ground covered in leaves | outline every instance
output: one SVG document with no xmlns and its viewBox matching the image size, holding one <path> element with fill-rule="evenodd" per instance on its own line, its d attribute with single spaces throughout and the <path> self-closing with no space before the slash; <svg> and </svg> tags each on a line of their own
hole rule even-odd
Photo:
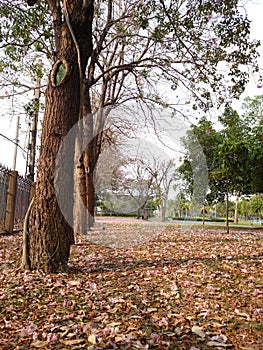
<svg viewBox="0 0 263 350">
<path fill-rule="evenodd" d="M 72 248 L 70 263 L 71 274 L 45 275 L 38 273 L 18 272 L 15 267 L 21 245 L 21 235 L 0 236 L 0 349 L 144 349 L 168 349 L 197 350 L 218 349 L 263 350 L 263 238 L 262 231 L 233 231 L 228 235 L 222 230 L 189 227 L 183 229 L 172 225 L 163 227 L 148 223 L 111 221 L 98 224 L 91 233 Z"/>
</svg>

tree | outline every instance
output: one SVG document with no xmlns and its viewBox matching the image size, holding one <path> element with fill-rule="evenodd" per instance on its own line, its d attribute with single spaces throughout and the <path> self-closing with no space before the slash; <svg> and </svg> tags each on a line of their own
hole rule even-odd
<svg viewBox="0 0 263 350">
<path fill-rule="evenodd" d="M 82 115 L 87 116 L 87 127 L 91 140 L 79 164 L 80 180 L 85 183 L 82 199 L 87 205 L 89 210 L 93 215 L 95 199 L 93 176 L 103 140 L 103 127 L 109 111 L 104 109 L 104 113 L 97 113 L 96 121 L 91 113 L 109 106 L 126 102 L 130 100 L 143 101 L 149 105 L 157 104 L 176 108 L 176 103 L 168 101 L 162 96 L 160 80 L 169 82 L 172 89 L 186 88 L 205 110 L 211 106 L 213 93 L 217 104 L 224 102 L 219 91 L 224 84 L 223 75 L 217 68 L 220 62 L 227 62 L 232 81 L 230 88 L 234 96 L 238 96 L 243 90 L 249 74 L 243 71 L 243 65 L 255 66 L 257 42 L 250 42 L 248 38 L 250 24 L 248 19 L 240 14 L 237 0 L 200 2 L 186 0 L 179 3 L 174 0 L 168 3 L 162 0 L 134 1 L 118 1 L 110 0 L 101 2 L 64 0 L 63 3 L 53 0 L 38 3 L 30 0 L 30 5 L 35 5 L 42 18 L 42 26 L 49 29 L 53 24 L 53 30 L 43 32 L 52 43 L 49 57 L 54 60 L 46 94 L 46 106 L 35 198 L 30 216 L 28 228 L 29 265 L 33 269 L 42 269 L 46 271 L 55 271 L 66 269 L 70 245 L 73 241 L 72 230 L 59 211 L 54 190 L 54 163 L 59 148 L 66 134 Z M 25 44 L 29 48 L 36 43 L 31 41 L 31 32 L 38 32 L 38 26 L 34 20 L 34 9 L 25 10 L 19 1 L 10 2 L 1 0 L 2 12 L 14 15 L 20 24 L 22 18 L 28 19 L 26 35 L 24 31 L 16 31 L 15 36 L 28 40 Z M 6 42 L 8 48 L 17 48 L 18 39 L 11 42 Z M 72 173 L 68 172 L 65 182 L 65 191 L 72 178 Z"/>
<path fill-rule="evenodd" d="M 259 191 L 263 188 L 262 177 L 262 169 L 263 152 L 259 136 L 262 132 L 261 118 L 257 115 L 251 121 L 251 115 L 255 114 L 255 105 L 253 110 L 252 110 L 246 115 L 239 116 L 237 112 L 228 107 L 220 120 L 224 127 L 223 131 L 225 140 L 221 146 L 220 153 L 224 159 L 223 165 L 226 171 L 226 177 L 230 193 L 235 194 L 236 198 L 235 223 L 238 223 L 238 204 L 240 195 L 248 195 Z M 253 103 L 249 106 L 253 107 Z"/>
<path fill-rule="evenodd" d="M 188 194 L 192 196 L 194 189 L 194 173 L 191 164 L 199 162 L 198 157 L 201 155 L 198 148 L 196 152 L 196 144 L 197 142 L 202 149 L 206 158 L 206 166 L 209 177 L 209 192 L 206 198 L 209 204 L 210 204 L 223 199 L 225 194 L 223 181 L 213 175 L 216 168 L 217 170 L 221 161 L 218 151 L 218 147 L 223 141 L 223 137 L 219 132 L 215 130 L 214 124 L 204 116 L 199 121 L 197 125 L 192 125 L 190 130 L 182 140 L 186 153 L 183 159 L 183 162 L 178 169 L 178 171 L 185 183 Z"/>
<path fill-rule="evenodd" d="M 239 207 L 238 211 L 239 209 L 239 215 L 243 216 L 246 219 L 244 220 L 248 220 L 248 219 L 250 212 L 250 201 L 248 199 L 244 198 L 243 197 L 241 201 L 240 202 Z"/>
<path fill-rule="evenodd" d="M 137 212 L 137 220 L 142 216 L 147 221 L 147 210 L 146 206 L 150 196 L 153 180 L 153 176 L 149 173 L 141 160 L 136 158 L 127 158 L 131 155 L 126 154 L 126 157 L 116 150 L 116 153 L 119 153 L 117 157 L 113 157 L 118 161 L 113 162 L 112 151 L 106 150 L 99 159 L 98 164 L 98 169 L 100 173 L 96 179 L 96 189 L 100 194 L 100 198 L 105 208 L 110 207 L 109 209 L 116 214 Z"/>
<path fill-rule="evenodd" d="M 250 201 L 250 213 L 253 215 L 257 216 L 258 218 L 262 218 L 263 216 L 263 195 L 261 194 L 257 194 L 252 197 Z"/>
<path fill-rule="evenodd" d="M 147 207 L 147 203 L 150 197 L 152 187 L 154 178 L 147 168 L 144 164 L 142 160 L 138 159 L 133 159 L 127 164 L 130 169 L 130 176 L 126 180 L 125 187 L 130 196 L 133 198 L 136 203 L 137 211 L 137 219 L 140 219 L 141 215 L 141 211 L 143 211 L 142 217 L 144 220 L 148 220 Z"/>
<path fill-rule="evenodd" d="M 218 216 L 225 217 L 227 216 L 226 206 L 226 202 L 224 201 L 219 201 L 216 205 L 216 212 Z M 228 206 L 228 214 L 230 217 L 234 217 L 235 209 L 235 203 L 233 201 L 229 201 Z"/>
<path fill-rule="evenodd" d="M 263 140 L 263 113 L 262 109 L 263 101 L 263 95 L 260 95 L 253 98 L 248 97 L 244 99 L 242 106 L 244 112 L 243 117 L 246 123 L 249 127 L 249 131 L 246 135 L 249 137 L 250 151 L 250 165 L 249 167 L 250 171 L 251 189 L 251 193 L 263 193 L 263 146 L 262 148 Z"/>
<path fill-rule="evenodd" d="M 207 163 L 207 168 L 209 175 L 209 193 L 206 198 L 210 204 L 225 199 L 228 207 L 228 199 L 229 195 L 236 195 L 236 199 L 235 222 L 238 222 L 238 204 L 240 195 L 248 195 L 259 189 L 262 184 L 262 147 L 260 147 L 260 131 L 262 128 L 255 117 L 253 126 L 250 121 L 245 115 L 241 116 L 228 105 L 224 111 L 223 115 L 218 118 L 221 124 L 221 130 L 215 130 L 211 122 L 204 117 L 199 121 L 197 125 L 192 127 L 193 135 L 191 133 L 183 140 L 187 153 L 183 163 L 180 167 L 179 171 L 188 183 L 188 190 L 192 193 L 193 173 L 190 164 L 192 157 L 190 150 L 193 140 L 192 136 L 197 137 L 198 141 L 203 148 Z M 228 229 L 228 210 L 226 210 L 227 231 Z"/>
<path fill-rule="evenodd" d="M 175 197 L 175 199 L 171 200 L 168 201 L 168 206 L 170 210 L 170 215 L 174 216 L 175 217 L 179 217 L 179 218 L 183 217 L 183 214 L 186 214 L 190 207 L 190 202 L 186 198 L 185 192 L 182 190 L 180 190 Z"/>
<path fill-rule="evenodd" d="M 161 221 L 165 223 L 166 210 L 168 197 L 171 186 L 174 179 L 173 174 L 174 176 L 174 161 L 170 159 L 171 160 L 162 159 L 153 156 L 152 162 L 145 162 L 144 160 L 144 165 L 147 170 L 151 175 L 153 184 L 155 186 L 160 205 L 161 213 Z"/>
</svg>

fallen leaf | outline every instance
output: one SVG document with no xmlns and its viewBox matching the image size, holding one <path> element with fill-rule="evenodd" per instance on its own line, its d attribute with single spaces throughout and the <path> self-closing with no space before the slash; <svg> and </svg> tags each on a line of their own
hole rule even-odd
<svg viewBox="0 0 263 350">
<path fill-rule="evenodd" d="M 214 336 L 210 339 L 213 341 L 221 343 L 226 343 L 227 341 L 227 337 L 225 335 L 221 334 Z"/>
<path fill-rule="evenodd" d="M 30 348 L 34 347 L 37 348 L 43 348 L 47 346 L 48 344 L 48 342 L 42 341 L 38 341 L 40 340 L 36 341 L 35 341 L 30 344 Z"/>
<path fill-rule="evenodd" d="M 149 308 L 148 307 L 147 312 L 151 313 L 152 312 L 156 312 L 157 310 L 157 308 Z"/>
<path fill-rule="evenodd" d="M 125 338 L 125 336 L 121 335 L 119 335 L 115 337 L 115 342 L 117 343 L 123 341 Z"/>
<path fill-rule="evenodd" d="M 251 318 L 249 314 L 242 312 L 239 311 L 239 309 L 235 309 L 235 313 L 239 316 L 244 317 L 249 321 L 251 320 Z"/>
<path fill-rule="evenodd" d="M 218 347 L 227 348 L 231 348 L 235 346 L 232 344 L 226 344 L 213 341 L 209 341 L 207 344 L 207 346 L 212 347 Z"/>
<path fill-rule="evenodd" d="M 61 340 L 60 342 L 65 345 L 75 345 L 80 344 L 86 341 L 84 340 L 86 339 L 73 339 L 71 340 Z"/>
<path fill-rule="evenodd" d="M 108 326 L 113 327 L 119 326 L 121 323 L 122 322 L 112 322 L 108 324 Z"/>
<path fill-rule="evenodd" d="M 88 338 L 88 340 L 91 344 L 95 345 L 93 344 L 96 344 L 96 335 L 95 334 L 91 334 Z"/>
<path fill-rule="evenodd" d="M 192 332 L 196 334 L 201 338 L 205 338 L 206 335 L 205 334 L 202 328 L 198 326 L 193 326 L 191 330 L 192 330 Z"/>
<path fill-rule="evenodd" d="M 72 286 L 76 286 L 80 285 L 80 281 L 78 280 L 72 280 L 67 282 L 68 285 L 74 287 Z"/>
</svg>

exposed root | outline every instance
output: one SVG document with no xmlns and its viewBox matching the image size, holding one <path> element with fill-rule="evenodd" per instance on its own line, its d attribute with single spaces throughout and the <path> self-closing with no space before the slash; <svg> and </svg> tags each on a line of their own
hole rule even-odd
<svg viewBox="0 0 263 350">
<path fill-rule="evenodd" d="M 28 208 L 24 221 L 23 228 L 23 234 L 22 251 L 21 264 L 19 268 L 16 270 L 30 270 L 29 253 L 28 248 L 28 228 L 30 213 L 31 213 L 34 201 L 34 197 L 33 197 Z"/>
</svg>

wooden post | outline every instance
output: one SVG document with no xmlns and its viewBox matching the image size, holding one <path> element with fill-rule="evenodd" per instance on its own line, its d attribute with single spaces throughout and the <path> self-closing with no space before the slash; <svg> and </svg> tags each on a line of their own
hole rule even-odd
<svg viewBox="0 0 263 350">
<path fill-rule="evenodd" d="M 5 218 L 5 231 L 11 234 L 13 233 L 14 224 L 15 210 L 16 192 L 17 182 L 18 172 L 16 171 L 12 171 L 10 172 L 8 188 L 7 201 L 6 211 Z"/>
</svg>

